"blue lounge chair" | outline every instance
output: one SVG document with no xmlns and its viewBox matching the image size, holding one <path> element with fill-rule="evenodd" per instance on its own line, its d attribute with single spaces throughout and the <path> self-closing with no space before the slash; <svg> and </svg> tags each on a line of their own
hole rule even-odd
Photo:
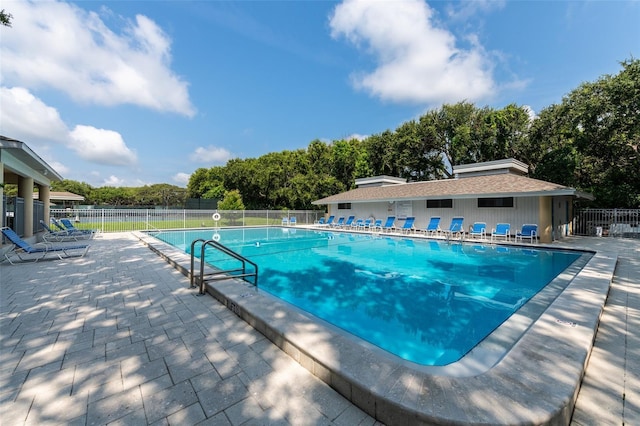
<svg viewBox="0 0 640 426">
<path fill-rule="evenodd" d="M 298 225 L 297 224 L 297 220 L 295 216 L 293 216 L 289 218 L 289 225 L 294 226 Z"/>
<path fill-rule="evenodd" d="M 11 228 L 2 228 L 2 234 L 12 243 L 13 247 L 4 253 L 4 257 L 9 263 L 14 264 L 11 258 L 16 257 L 22 261 L 31 260 L 35 262 L 44 258 L 51 253 L 61 259 L 74 256 L 81 257 L 86 254 L 90 246 L 86 244 L 63 244 L 55 245 L 48 243 L 42 243 L 38 245 L 32 245 L 21 239 Z M 22 257 L 26 255 L 34 255 L 33 259 Z"/>
<path fill-rule="evenodd" d="M 323 216 L 322 218 L 321 218 L 317 221 L 314 223 L 318 225 L 323 225 L 325 224 L 325 220 Z"/>
<path fill-rule="evenodd" d="M 441 231 L 439 225 L 441 218 L 439 217 L 431 217 L 430 220 L 429 224 L 427 226 L 424 231 L 427 235 L 438 235 Z"/>
<path fill-rule="evenodd" d="M 371 218 L 369 218 L 365 220 L 364 221 L 359 227 L 359 229 L 366 230 L 370 229 L 373 223 L 373 219 Z"/>
<path fill-rule="evenodd" d="M 517 243 L 518 239 L 521 243 L 525 239 L 529 239 L 532 243 L 538 239 L 538 224 L 523 224 L 521 231 L 516 233 L 515 240 Z"/>
<path fill-rule="evenodd" d="M 39 221 L 46 232 L 42 235 L 45 242 L 52 242 L 77 241 L 83 239 L 89 239 L 91 235 L 89 234 L 74 232 L 68 230 L 60 231 L 56 231 L 51 228 L 42 220 Z"/>
<path fill-rule="evenodd" d="M 391 231 L 395 229 L 395 225 L 394 224 L 395 220 L 395 216 L 388 216 L 385 224 L 381 229 L 381 231 Z"/>
<path fill-rule="evenodd" d="M 343 223 L 340 227 L 344 228 L 351 227 L 352 224 L 355 218 L 356 217 L 352 215 L 347 218 L 346 222 Z"/>
<path fill-rule="evenodd" d="M 452 238 L 457 235 L 464 238 L 464 231 L 463 227 L 464 217 L 453 217 L 449 229 L 442 231 L 447 238 Z"/>
<path fill-rule="evenodd" d="M 468 235 L 472 238 L 479 237 L 482 239 L 486 238 L 486 223 L 482 222 L 475 222 L 472 227 Z"/>
<path fill-rule="evenodd" d="M 492 230 L 491 237 L 491 239 L 492 243 L 494 239 L 503 238 L 507 241 L 511 240 L 510 239 L 510 224 L 506 223 L 497 223 L 496 228 Z"/>
<path fill-rule="evenodd" d="M 79 229 L 74 226 L 69 219 L 62 218 L 60 221 L 62 224 L 63 229 L 73 233 L 90 235 L 92 238 L 96 233 L 98 231 L 93 230 L 89 230 Z M 51 219 L 54 220 L 56 219 Z"/>
<path fill-rule="evenodd" d="M 334 221 L 335 217 L 334 215 L 330 215 L 326 222 L 325 221 L 324 226 L 332 226 Z"/>
<path fill-rule="evenodd" d="M 357 229 L 364 225 L 364 219 L 360 218 L 353 222 L 352 221 L 351 227 Z"/>
<path fill-rule="evenodd" d="M 368 228 L 373 231 L 374 231 L 377 229 L 383 230 L 382 229 L 382 219 L 378 219 Z"/>
<path fill-rule="evenodd" d="M 414 231 L 415 231 L 414 225 L 415 219 L 415 217 L 407 217 L 403 225 L 400 229 L 403 234 L 405 233 L 409 234 Z"/>
<path fill-rule="evenodd" d="M 337 222 L 331 224 L 332 227 L 341 227 L 344 223 L 345 218 L 343 217 L 339 217 L 341 218 L 338 218 Z"/>
<path fill-rule="evenodd" d="M 50 220 L 54 227 L 61 231 L 68 231 L 63 225 L 62 223 L 55 218 L 51 216 Z"/>
</svg>

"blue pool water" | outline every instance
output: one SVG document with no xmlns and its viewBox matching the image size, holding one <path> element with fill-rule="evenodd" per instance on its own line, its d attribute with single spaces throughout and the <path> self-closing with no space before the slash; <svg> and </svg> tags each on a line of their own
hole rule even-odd
<svg viewBox="0 0 640 426">
<path fill-rule="evenodd" d="M 443 241 L 286 228 L 264 228 L 223 229 L 215 231 L 177 231 L 159 234 L 157 238 L 188 252 L 192 241 L 199 238 L 214 239 L 256 263 L 259 269 L 259 288 L 404 359 L 424 365 L 446 365 L 460 359 L 508 318 L 520 307 L 581 256 L 579 252 L 531 249 L 509 246 L 495 246 L 476 244 L 447 243 Z M 207 250 L 206 262 L 222 269 L 231 269 L 239 265 L 221 253 Z"/>
</svg>

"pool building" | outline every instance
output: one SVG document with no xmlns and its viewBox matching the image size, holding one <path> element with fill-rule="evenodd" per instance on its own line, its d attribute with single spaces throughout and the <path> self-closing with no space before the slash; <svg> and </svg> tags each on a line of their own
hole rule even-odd
<svg viewBox="0 0 640 426">
<path fill-rule="evenodd" d="M 456 178 L 440 180 L 408 183 L 404 178 L 384 176 L 356 179 L 356 188 L 315 201 L 314 205 L 327 205 L 327 214 L 337 217 L 376 218 L 396 217 L 396 227 L 401 227 L 406 217 L 415 217 L 415 229 L 425 229 L 431 217 L 441 217 L 440 228 L 448 227 L 453 217 L 464 217 L 464 227 L 468 229 L 474 222 L 485 222 L 488 235 L 499 223 L 510 223 L 512 235 L 519 231 L 523 224 L 537 224 L 539 241 L 543 243 L 550 243 L 572 234 L 573 201 L 578 198 L 592 199 L 591 195 L 569 187 L 527 177 L 528 165 L 514 159 L 506 159 L 496 161 L 454 166 L 453 171 Z"/>
</svg>

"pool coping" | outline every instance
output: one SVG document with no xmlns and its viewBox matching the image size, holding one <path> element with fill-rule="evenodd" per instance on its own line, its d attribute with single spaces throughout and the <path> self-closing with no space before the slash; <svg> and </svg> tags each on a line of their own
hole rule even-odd
<svg viewBox="0 0 640 426">
<path fill-rule="evenodd" d="M 569 424 L 617 261 L 617 253 L 598 251 L 562 292 L 534 322 L 526 326 L 528 330 L 499 361 L 485 371 L 474 375 L 456 376 L 439 374 L 434 370 L 399 360 L 370 345 L 359 343 L 343 332 L 242 281 L 226 280 L 207 284 L 207 291 L 236 314 L 263 334 L 299 363 L 363 410 L 383 423 L 404 425 L 427 424 Z M 136 232 L 138 238 L 184 274 L 189 276 L 190 256 L 144 233 Z M 532 247 L 575 250 L 561 244 L 551 246 L 539 244 Z M 408 237 L 397 233 L 391 236 Z"/>
</svg>

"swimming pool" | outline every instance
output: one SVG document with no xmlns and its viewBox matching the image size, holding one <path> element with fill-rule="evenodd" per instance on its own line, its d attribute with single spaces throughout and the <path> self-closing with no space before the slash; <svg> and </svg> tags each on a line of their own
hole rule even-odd
<svg viewBox="0 0 640 426">
<path fill-rule="evenodd" d="M 460 360 L 533 297 L 584 254 L 580 252 L 561 250 L 543 250 L 514 246 L 496 246 L 483 244 L 449 243 L 443 241 L 304 229 L 271 227 L 233 229 L 163 232 L 156 237 L 187 252 L 193 239 L 215 239 L 259 265 L 259 288 L 404 360 L 426 366 L 444 366 Z M 230 260 L 219 253 L 209 250 L 206 261 L 222 269 L 229 269 Z"/>
</svg>

